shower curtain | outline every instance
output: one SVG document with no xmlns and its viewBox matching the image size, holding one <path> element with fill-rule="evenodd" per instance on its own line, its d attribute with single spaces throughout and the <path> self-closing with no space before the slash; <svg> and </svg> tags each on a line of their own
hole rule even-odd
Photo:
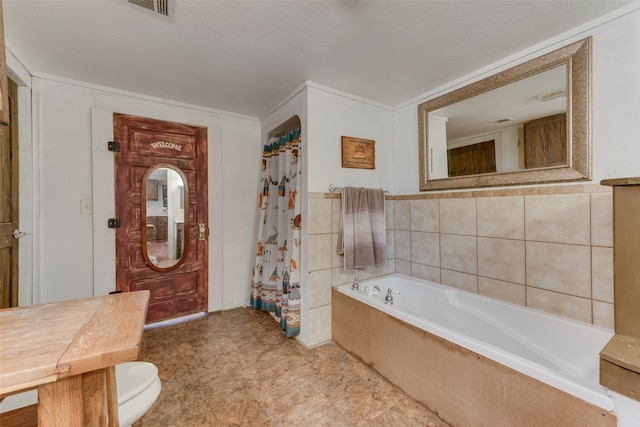
<svg viewBox="0 0 640 427">
<path fill-rule="evenodd" d="M 299 196 L 301 191 L 300 166 L 300 128 L 278 138 L 272 138 L 264 147 L 262 159 L 261 188 L 258 195 L 258 238 L 255 262 L 252 273 L 250 302 L 252 306 L 273 313 L 278 320 L 287 337 L 298 336 L 300 328 L 300 311 L 301 295 L 300 284 L 301 230 L 301 213 Z"/>
</svg>

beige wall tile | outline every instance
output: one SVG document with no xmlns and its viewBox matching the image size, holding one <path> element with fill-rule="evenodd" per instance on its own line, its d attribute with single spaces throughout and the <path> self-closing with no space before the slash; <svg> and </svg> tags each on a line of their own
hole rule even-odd
<svg viewBox="0 0 640 427">
<path fill-rule="evenodd" d="M 385 203 L 385 216 L 386 228 L 389 229 L 393 229 L 395 228 L 394 213 L 394 208 L 395 202 L 391 200 L 386 200 Z"/>
<path fill-rule="evenodd" d="M 587 299 L 531 287 L 527 287 L 527 306 L 533 308 L 589 323 L 591 323 L 591 301 Z"/>
<path fill-rule="evenodd" d="M 591 193 L 591 244 L 595 246 L 613 247 L 613 201 L 612 192 L 605 192 L 603 193 Z"/>
<path fill-rule="evenodd" d="M 477 263 L 478 259 L 477 248 L 477 237 L 447 234 L 441 234 L 440 239 L 440 254 L 441 252 L 440 266 L 447 269 L 472 274 L 477 274 Z"/>
<path fill-rule="evenodd" d="M 411 275 L 414 277 L 438 283 L 441 283 L 440 272 L 440 268 L 416 263 L 412 263 L 412 271 Z"/>
<path fill-rule="evenodd" d="M 332 286 L 338 286 L 343 284 L 352 283 L 354 278 L 358 274 L 357 270 L 349 270 L 345 271 L 346 270 L 342 267 L 337 268 L 331 268 L 332 280 Z"/>
<path fill-rule="evenodd" d="M 360 281 L 376 277 L 380 277 L 381 273 L 381 266 L 370 266 L 372 267 L 362 268 L 358 269 L 358 275 Z"/>
<path fill-rule="evenodd" d="M 381 267 L 381 275 L 387 275 L 392 274 L 396 272 L 396 261 L 393 259 L 388 259 Z"/>
<path fill-rule="evenodd" d="M 532 286 L 587 298 L 591 298 L 591 273 L 590 246 L 584 246 L 534 242 L 526 242 L 526 284 Z"/>
<path fill-rule="evenodd" d="M 309 245 L 308 251 L 309 263 L 309 271 L 321 270 L 331 268 L 331 261 L 332 257 L 331 248 L 331 234 L 319 234 L 317 235 L 310 235 L 308 239 Z"/>
<path fill-rule="evenodd" d="M 398 225 L 398 230 L 388 234 L 387 262 L 381 269 L 381 274 L 388 274 L 394 271 L 458 287 L 517 304 L 523 304 L 526 298 L 531 297 L 531 304 L 542 310 L 547 303 L 548 311 L 608 327 L 613 320 L 612 201 L 611 188 L 595 185 L 554 186 L 520 190 L 480 193 L 434 195 L 393 198 L 386 203 L 388 230 Z M 433 260 L 425 261 L 432 252 L 428 249 L 439 234 L 440 271 Z M 482 237 L 475 241 L 459 237 L 476 235 Z M 434 229 L 433 217 L 438 217 L 438 228 Z"/>
<path fill-rule="evenodd" d="M 478 293 L 487 296 L 520 305 L 525 305 L 526 301 L 526 297 L 525 286 L 513 283 L 501 281 L 478 276 Z"/>
<path fill-rule="evenodd" d="M 590 194 L 586 193 L 578 194 L 540 195 L 525 196 L 525 238 L 529 241 L 537 241 L 586 245 L 590 244 Z"/>
<path fill-rule="evenodd" d="M 435 232 L 439 231 L 439 200 L 410 200 L 410 228 L 412 231 Z"/>
<path fill-rule="evenodd" d="M 441 269 L 441 283 L 450 286 L 467 291 L 475 293 L 479 292 L 477 284 L 478 280 L 478 276 L 476 275 L 469 274 L 443 269 Z"/>
<path fill-rule="evenodd" d="M 387 230 L 386 234 L 385 259 L 387 260 L 395 258 L 395 231 L 393 230 Z"/>
<path fill-rule="evenodd" d="M 310 234 L 331 233 L 332 227 L 332 200 L 328 199 L 310 199 L 308 208 L 309 222 L 308 229 Z"/>
<path fill-rule="evenodd" d="M 331 231 L 334 233 L 338 233 L 339 229 L 341 214 L 341 208 L 342 204 L 341 199 L 331 199 Z"/>
<path fill-rule="evenodd" d="M 410 230 L 410 205 L 409 200 L 398 200 L 394 202 L 394 226 L 395 230 Z"/>
<path fill-rule="evenodd" d="M 511 240 L 505 239 L 483 238 L 478 237 L 478 275 L 494 279 L 521 284 L 525 284 L 525 242 L 521 240 Z"/>
<path fill-rule="evenodd" d="M 320 270 L 309 273 L 309 307 L 314 308 L 331 303 L 331 293 L 332 273 L 330 269 Z"/>
<path fill-rule="evenodd" d="M 440 266 L 440 260 L 439 233 L 429 233 L 412 231 L 410 235 L 411 261 L 417 263 L 438 267 Z"/>
<path fill-rule="evenodd" d="M 524 239 L 524 196 L 509 196 L 507 197 L 483 197 L 477 199 L 477 233 L 479 236 L 514 239 Z"/>
<path fill-rule="evenodd" d="M 593 324 L 609 329 L 614 330 L 614 305 L 610 303 L 602 302 L 593 300 Z"/>
<path fill-rule="evenodd" d="M 444 233 L 474 236 L 476 235 L 476 198 L 456 198 L 454 199 L 444 199 L 440 200 L 440 232 Z"/>
<path fill-rule="evenodd" d="M 330 248 L 331 254 L 331 268 L 341 267 L 345 266 L 344 265 L 344 255 L 338 254 L 337 244 L 338 238 L 338 234 L 334 232 L 331 236 L 331 244 Z"/>
<path fill-rule="evenodd" d="M 395 230 L 395 235 L 394 239 L 395 245 L 395 253 L 396 259 L 399 259 L 409 261 L 411 258 L 410 233 L 409 231 Z"/>
<path fill-rule="evenodd" d="M 411 275 L 412 271 L 411 262 L 404 260 L 396 259 L 395 263 L 396 267 L 396 272 L 408 275 Z"/>
<path fill-rule="evenodd" d="M 325 306 L 314 308 L 309 310 L 309 346 L 314 346 L 331 340 L 331 304 Z"/>
<path fill-rule="evenodd" d="M 613 248 L 592 247 L 592 298 L 600 301 L 612 303 L 614 302 L 613 295 L 614 291 L 613 268 Z"/>
</svg>

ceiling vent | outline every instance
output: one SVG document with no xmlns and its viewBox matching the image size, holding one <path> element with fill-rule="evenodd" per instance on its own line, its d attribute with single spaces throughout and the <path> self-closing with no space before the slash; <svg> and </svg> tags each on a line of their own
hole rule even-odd
<svg viewBox="0 0 640 427">
<path fill-rule="evenodd" d="M 143 8 L 150 12 L 164 17 L 173 20 L 175 11 L 174 4 L 175 0 L 124 0 L 126 3 Z"/>
</svg>

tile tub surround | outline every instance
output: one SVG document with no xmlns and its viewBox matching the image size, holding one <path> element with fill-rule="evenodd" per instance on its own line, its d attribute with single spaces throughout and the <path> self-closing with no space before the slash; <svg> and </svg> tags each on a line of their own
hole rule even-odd
<svg viewBox="0 0 640 427">
<path fill-rule="evenodd" d="M 158 367 L 163 389 L 156 403 L 133 427 L 182 426 L 352 426 L 445 427 L 449 425 L 332 342 L 309 350 L 295 339 L 286 338 L 269 314 L 252 308 L 240 308 L 211 314 L 203 318 L 177 325 L 145 331 L 142 337 L 140 359 L 150 361 Z"/>
<path fill-rule="evenodd" d="M 617 424 L 615 415 L 572 395 L 566 393 L 426 331 L 413 326 L 333 289 L 333 340 L 346 350 L 353 353 L 403 390 L 410 396 L 423 403 L 452 425 L 545 426 L 613 427 Z"/>
<path fill-rule="evenodd" d="M 388 201 L 386 206 L 387 238 L 387 260 L 385 265 L 363 269 L 344 270 L 343 256 L 337 254 L 336 250 L 341 210 L 341 195 L 330 193 L 309 193 L 308 200 L 308 214 L 309 222 L 308 226 L 309 304 L 308 320 L 309 324 L 309 346 L 317 345 L 331 340 L 331 287 L 352 282 L 356 275 L 362 280 L 395 272 L 394 249 L 393 214 Z"/>
<path fill-rule="evenodd" d="M 478 191 L 435 193 L 388 197 L 387 208 L 393 211 L 389 234 L 393 234 L 393 258 L 395 271 L 549 312 L 611 329 L 614 325 L 613 272 L 613 221 L 611 188 L 595 184 L 576 184 L 539 187 Z"/>
</svg>

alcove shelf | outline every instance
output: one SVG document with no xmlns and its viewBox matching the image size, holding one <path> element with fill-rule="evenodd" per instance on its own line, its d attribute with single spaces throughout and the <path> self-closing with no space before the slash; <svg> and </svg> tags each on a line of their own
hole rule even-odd
<svg viewBox="0 0 640 427">
<path fill-rule="evenodd" d="M 640 177 L 613 179 L 600 181 L 602 185 L 613 187 L 613 228 L 614 280 L 614 309 L 615 335 L 603 349 L 600 354 L 600 383 L 611 390 L 640 401 L 640 266 L 638 255 L 640 248 Z"/>
</svg>

